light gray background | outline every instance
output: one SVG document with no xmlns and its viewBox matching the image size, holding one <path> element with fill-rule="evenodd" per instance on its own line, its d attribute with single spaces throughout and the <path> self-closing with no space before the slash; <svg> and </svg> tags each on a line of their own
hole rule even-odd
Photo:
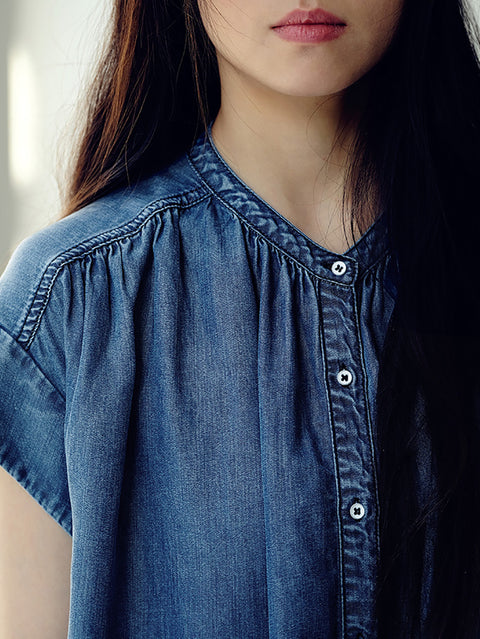
<svg viewBox="0 0 480 639">
<path fill-rule="evenodd" d="M 112 0 L 0 0 L 0 193 L 0 274 L 16 245 L 24 238 L 58 217 L 60 204 L 57 179 L 61 180 L 62 156 L 58 151 L 67 152 L 75 120 L 74 106 L 85 79 L 89 77 L 92 64 L 110 14 Z M 473 7 L 480 22 L 480 0 L 467 0 Z"/>
<path fill-rule="evenodd" d="M 0 193 L 0 273 L 18 242 L 58 217 L 60 204 L 57 179 L 61 178 L 62 160 L 60 151 L 67 154 L 75 121 L 75 109 L 82 86 L 88 77 L 109 16 L 112 0 L 0 0 Z"/>
</svg>

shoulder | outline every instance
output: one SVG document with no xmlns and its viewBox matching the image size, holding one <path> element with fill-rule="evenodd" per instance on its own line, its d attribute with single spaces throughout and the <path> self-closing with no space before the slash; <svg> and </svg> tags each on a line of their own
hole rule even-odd
<svg viewBox="0 0 480 639">
<path fill-rule="evenodd" d="M 32 310 L 44 305 L 59 274 L 66 266 L 87 257 L 91 259 L 104 259 L 106 251 L 116 244 L 134 244 L 137 250 L 149 252 L 148 240 L 162 227 L 165 213 L 177 214 L 198 204 L 210 195 L 190 166 L 186 154 L 169 167 L 131 186 L 115 190 L 63 219 L 58 220 L 23 240 L 17 247 L 0 279 L 0 325 L 16 339 L 19 337 Z M 145 233 L 145 229 L 153 231 Z"/>
</svg>

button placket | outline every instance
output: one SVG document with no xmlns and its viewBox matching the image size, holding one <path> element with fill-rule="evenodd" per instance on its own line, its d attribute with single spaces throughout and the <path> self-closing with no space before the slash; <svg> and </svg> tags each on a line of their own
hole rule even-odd
<svg viewBox="0 0 480 639">
<path fill-rule="evenodd" d="M 354 282 L 346 286 L 339 286 L 332 280 L 322 282 L 320 290 L 324 299 L 322 305 L 323 328 L 332 432 L 335 444 L 335 462 L 338 485 L 339 532 L 343 551 L 340 560 L 342 572 L 344 607 L 344 636 L 355 636 L 371 626 L 374 615 L 374 602 L 370 594 L 377 568 L 376 491 L 376 482 L 371 442 L 370 422 L 362 356 L 361 334 L 357 325 L 357 314 Z M 331 265 L 331 272 L 337 276 L 343 275 L 351 268 L 340 259 Z"/>
</svg>

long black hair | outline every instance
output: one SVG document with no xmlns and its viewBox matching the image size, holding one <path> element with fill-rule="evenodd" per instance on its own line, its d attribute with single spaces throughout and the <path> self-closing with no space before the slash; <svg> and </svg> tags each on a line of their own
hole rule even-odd
<svg viewBox="0 0 480 639">
<path fill-rule="evenodd" d="M 463 0 L 405 0 L 398 28 L 385 55 L 366 76 L 344 92 L 346 106 L 360 85 L 368 87 L 351 154 L 345 190 L 353 195 L 351 217 L 361 229 L 374 192 L 376 209 L 385 211 L 397 298 L 381 354 L 377 396 L 378 468 L 380 507 L 380 568 L 377 591 L 377 611 L 380 638 L 465 639 L 480 637 L 480 430 L 480 293 L 479 289 L 480 255 L 477 248 L 480 226 L 479 184 L 480 180 L 480 64 L 475 46 L 480 43 L 479 27 Z M 158 171 L 185 152 L 220 108 L 220 83 L 215 51 L 203 27 L 196 0 L 115 0 L 111 32 L 87 98 L 86 117 L 67 185 L 63 215 L 67 215 L 116 188 Z"/>
<path fill-rule="evenodd" d="M 381 359 L 377 393 L 381 512 L 381 569 L 377 602 L 381 637 L 480 638 L 480 484 L 479 349 L 480 299 L 477 293 L 477 241 L 480 229 L 480 211 L 476 187 L 480 174 L 480 66 L 474 43 L 480 43 L 478 28 L 466 6 L 456 0 L 419 0 L 406 3 L 394 44 L 374 71 L 371 97 L 361 125 L 365 152 L 356 169 L 375 175 L 388 221 L 388 234 L 398 280 L 398 296 Z M 418 490 L 406 490 L 413 480 Z"/>
</svg>

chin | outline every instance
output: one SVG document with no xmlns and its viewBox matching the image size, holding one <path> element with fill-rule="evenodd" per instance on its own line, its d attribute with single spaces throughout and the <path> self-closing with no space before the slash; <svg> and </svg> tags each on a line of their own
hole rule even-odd
<svg viewBox="0 0 480 639">
<path fill-rule="evenodd" d="M 276 87 L 271 87 L 283 94 L 298 97 L 312 98 L 327 97 L 344 91 L 349 85 L 348 83 L 341 83 L 337 82 L 327 83 L 302 83 L 300 86 L 298 83 L 290 85 L 284 85 Z"/>
<path fill-rule="evenodd" d="M 297 69 L 295 72 L 283 75 L 277 74 L 264 78 L 264 85 L 281 94 L 299 97 L 314 97 L 327 96 L 344 91 L 352 82 L 352 74 L 348 73 L 341 74 L 330 71 L 326 74 L 314 73 L 310 74 L 304 69 Z"/>
</svg>

